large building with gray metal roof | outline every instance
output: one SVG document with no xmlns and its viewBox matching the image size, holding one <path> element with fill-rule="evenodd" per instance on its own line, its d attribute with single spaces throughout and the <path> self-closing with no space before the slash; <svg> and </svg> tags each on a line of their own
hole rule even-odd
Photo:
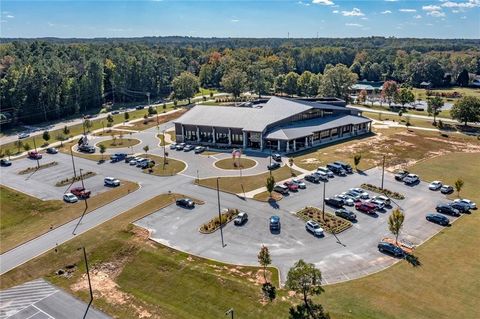
<svg viewBox="0 0 480 319">
<path fill-rule="evenodd" d="M 264 104 L 251 107 L 219 106 L 197 105 L 175 121 L 176 141 L 222 148 L 231 147 L 262 150 L 269 149 L 285 153 L 294 152 L 327 143 L 369 133 L 371 129 L 371 120 L 361 115 L 360 111 L 346 107 L 346 102 L 336 99 L 299 99 L 276 97 L 272 97 Z"/>
</svg>

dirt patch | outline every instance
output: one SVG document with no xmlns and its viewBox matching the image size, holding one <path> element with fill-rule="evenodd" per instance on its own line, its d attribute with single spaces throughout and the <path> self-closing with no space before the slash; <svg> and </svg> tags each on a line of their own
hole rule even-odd
<svg viewBox="0 0 480 319">
<path fill-rule="evenodd" d="M 301 162 L 305 164 L 316 164 L 321 162 L 318 159 L 314 158 L 305 158 L 307 159 L 302 159 Z"/>
</svg>

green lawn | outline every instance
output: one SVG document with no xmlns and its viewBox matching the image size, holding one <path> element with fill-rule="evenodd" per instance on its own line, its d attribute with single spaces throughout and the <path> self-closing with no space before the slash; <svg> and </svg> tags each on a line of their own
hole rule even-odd
<svg viewBox="0 0 480 319">
<path fill-rule="evenodd" d="M 182 171 L 186 168 L 186 164 L 182 161 L 170 158 L 167 158 L 167 161 L 165 165 L 163 165 L 164 161 L 164 157 L 150 154 L 143 154 L 142 157 L 148 158 L 155 161 L 156 165 L 153 167 L 153 171 L 151 174 L 159 176 L 172 176 Z M 148 169 L 144 169 L 143 172 L 150 174 Z"/>
<path fill-rule="evenodd" d="M 136 139 L 124 138 L 118 138 L 114 139 L 106 140 L 98 143 L 98 145 L 102 144 L 103 145 L 108 149 L 113 148 L 123 148 L 130 147 L 136 145 L 140 143 L 140 140 Z"/>
<path fill-rule="evenodd" d="M 368 103 L 364 103 L 366 104 L 356 104 L 356 106 L 358 106 L 368 108 L 374 111 L 374 110 L 385 111 L 393 112 L 393 111 L 389 109 L 388 104 L 384 104 L 383 106 L 377 105 L 372 105 Z M 428 112 L 425 110 L 426 111 L 410 110 L 406 110 L 402 113 L 405 115 L 411 114 L 412 115 L 418 115 L 429 116 Z M 450 111 L 448 110 L 442 110 L 438 116 L 438 118 L 451 118 Z"/>
<path fill-rule="evenodd" d="M 270 173 L 266 172 L 261 174 L 256 175 L 246 176 L 240 177 L 240 175 L 233 177 L 221 177 L 219 180 L 219 189 L 225 192 L 237 194 L 254 190 L 265 186 L 266 180 Z M 294 170 L 292 171 L 289 166 L 284 166 L 280 168 L 272 171 L 272 173 L 276 181 L 278 182 L 292 177 L 292 172 L 294 176 L 301 174 Z M 211 188 L 216 188 L 216 182 L 217 178 L 205 178 L 195 182 L 200 185 Z"/>
<path fill-rule="evenodd" d="M 210 93 L 216 94 L 220 92 L 219 91 L 215 89 L 201 88 L 200 87 L 200 92 L 195 95 L 197 97 L 206 96 L 208 98 L 210 97 Z"/>
<path fill-rule="evenodd" d="M 221 169 L 230 170 L 236 170 L 252 168 L 253 167 L 257 164 L 256 161 L 246 158 L 241 158 L 237 161 L 235 161 L 231 158 L 227 158 L 215 162 L 214 165 L 219 168 Z M 238 167 L 234 165 L 238 163 Z"/>
<path fill-rule="evenodd" d="M 476 88 L 451 87 L 453 88 L 439 89 L 433 89 L 430 91 L 442 93 L 443 92 L 448 93 L 458 92 L 463 96 L 461 97 L 468 96 L 472 96 L 479 97 L 480 99 L 480 89 Z M 414 87 L 413 92 L 417 100 L 427 100 L 426 91 L 425 89 L 415 88 Z M 445 101 L 443 102 L 454 103 L 460 99 L 456 98 L 441 98 Z"/>
</svg>

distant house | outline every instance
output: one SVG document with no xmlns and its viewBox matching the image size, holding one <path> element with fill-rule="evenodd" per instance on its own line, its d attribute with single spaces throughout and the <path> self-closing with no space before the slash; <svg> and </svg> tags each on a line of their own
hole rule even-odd
<svg viewBox="0 0 480 319">
<path fill-rule="evenodd" d="M 352 94 L 357 94 L 364 90 L 368 93 L 373 93 L 382 91 L 383 87 L 383 81 L 375 82 L 377 81 L 370 81 L 362 80 L 364 81 L 359 81 L 350 88 Z"/>
<path fill-rule="evenodd" d="M 472 86 L 476 87 L 480 87 L 480 77 L 475 77 L 477 78 L 474 78 L 471 84 Z"/>
<path fill-rule="evenodd" d="M 428 82 L 424 81 L 420 83 L 420 87 L 425 89 L 429 89 L 433 87 L 432 86 L 431 82 Z"/>
<path fill-rule="evenodd" d="M 176 141 L 226 148 L 230 147 L 261 150 L 268 149 L 288 153 L 317 146 L 326 143 L 369 133 L 371 129 L 371 119 L 362 116 L 360 111 L 346 107 L 345 101 L 332 98 L 314 99 L 316 100 L 272 97 L 263 106 L 251 107 L 237 107 L 197 105 L 175 121 Z"/>
</svg>

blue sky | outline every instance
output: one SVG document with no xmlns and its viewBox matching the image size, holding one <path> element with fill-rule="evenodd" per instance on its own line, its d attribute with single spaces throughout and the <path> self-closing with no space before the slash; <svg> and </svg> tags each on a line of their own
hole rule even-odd
<svg viewBox="0 0 480 319">
<path fill-rule="evenodd" d="M 175 35 L 188 36 L 223 37 L 288 37 L 327 37 L 391 36 L 402 37 L 453 38 L 480 38 L 480 0 L 361 0 L 353 1 L 331 0 L 314 0 L 290 1 L 286 0 L 254 1 L 231 0 L 217 1 L 179 1 L 175 0 L 147 1 L 136 0 L 124 1 L 72 1 L 66 0 L 46 1 L 1 0 L 0 5 L 1 14 L 0 37 L 130 37 Z"/>
</svg>

